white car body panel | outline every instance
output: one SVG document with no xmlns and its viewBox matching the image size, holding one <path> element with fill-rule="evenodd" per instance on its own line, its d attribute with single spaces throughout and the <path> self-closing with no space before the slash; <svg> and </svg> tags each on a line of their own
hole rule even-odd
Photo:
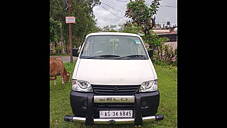
<svg viewBox="0 0 227 128">
<path fill-rule="evenodd" d="M 139 85 L 143 82 L 157 79 L 157 75 L 155 71 L 154 67 L 150 59 L 146 60 L 129 60 L 101 59 L 81 59 L 78 57 L 77 63 L 76 63 L 73 74 L 72 79 L 82 80 L 87 81 L 92 84 L 107 85 Z M 99 32 L 101 33 L 93 33 L 86 36 L 86 39 L 88 36 L 95 35 L 118 35 L 135 36 L 139 37 L 142 40 L 138 35 L 125 33 Z M 80 49 L 83 49 L 83 45 L 82 48 Z"/>
</svg>

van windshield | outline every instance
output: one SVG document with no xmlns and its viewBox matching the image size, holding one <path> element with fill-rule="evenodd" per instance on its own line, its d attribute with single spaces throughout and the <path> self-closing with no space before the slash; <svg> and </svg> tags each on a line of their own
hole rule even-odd
<svg viewBox="0 0 227 128">
<path fill-rule="evenodd" d="M 93 59 L 148 59 L 145 49 L 142 43 L 141 39 L 135 36 L 120 36 L 112 35 L 98 35 L 94 36 L 90 36 L 86 39 L 80 58 Z"/>
</svg>

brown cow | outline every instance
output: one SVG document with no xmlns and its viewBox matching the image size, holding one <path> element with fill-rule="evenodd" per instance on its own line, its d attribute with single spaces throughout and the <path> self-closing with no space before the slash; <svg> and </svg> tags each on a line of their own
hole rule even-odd
<svg viewBox="0 0 227 128">
<path fill-rule="evenodd" d="M 68 82 L 69 80 L 69 76 L 70 76 L 68 72 L 66 70 L 63 63 L 62 59 L 59 57 L 50 57 L 50 78 L 51 76 L 50 80 L 54 80 L 54 85 L 56 85 L 56 81 L 55 81 L 57 77 L 57 76 L 61 76 L 62 83 L 64 86 L 65 82 Z"/>
</svg>

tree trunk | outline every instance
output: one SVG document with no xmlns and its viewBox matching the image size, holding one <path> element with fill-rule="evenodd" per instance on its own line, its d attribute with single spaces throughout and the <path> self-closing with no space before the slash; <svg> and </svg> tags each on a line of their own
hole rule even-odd
<svg viewBox="0 0 227 128">
<path fill-rule="evenodd" d="M 160 51 L 161 53 L 160 60 L 164 59 L 163 58 L 163 50 L 162 43 L 160 46 Z"/>
<path fill-rule="evenodd" d="M 161 49 L 159 45 L 158 48 L 159 54 L 158 55 L 160 61 L 161 59 Z"/>
<path fill-rule="evenodd" d="M 145 36 L 149 35 L 150 33 L 149 34 L 149 29 L 145 28 L 143 32 L 144 32 Z"/>
<path fill-rule="evenodd" d="M 61 37 L 60 41 L 61 39 L 60 43 L 61 42 L 60 46 L 62 47 L 61 52 L 63 55 L 65 53 L 64 49 L 64 45 L 63 40 L 64 40 L 63 37 L 63 29 L 61 24 L 60 29 Z"/>
<path fill-rule="evenodd" d="M 155 50 L 153 45 L 150 45 L 149 48 L 149 55 L 151 60 L 154 61 L 154 50 Z"/>
</svg>

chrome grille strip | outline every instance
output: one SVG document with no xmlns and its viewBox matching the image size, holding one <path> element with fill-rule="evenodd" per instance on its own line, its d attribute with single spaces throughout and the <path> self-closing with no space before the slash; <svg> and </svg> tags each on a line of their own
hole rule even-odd
<svg viewBox="0 0 227 128">
<path fill-rule="evenodd" d="M 134 103 L 135 101 L 135 96 L 94 96 L 94 103 Z"/>
</svg>

